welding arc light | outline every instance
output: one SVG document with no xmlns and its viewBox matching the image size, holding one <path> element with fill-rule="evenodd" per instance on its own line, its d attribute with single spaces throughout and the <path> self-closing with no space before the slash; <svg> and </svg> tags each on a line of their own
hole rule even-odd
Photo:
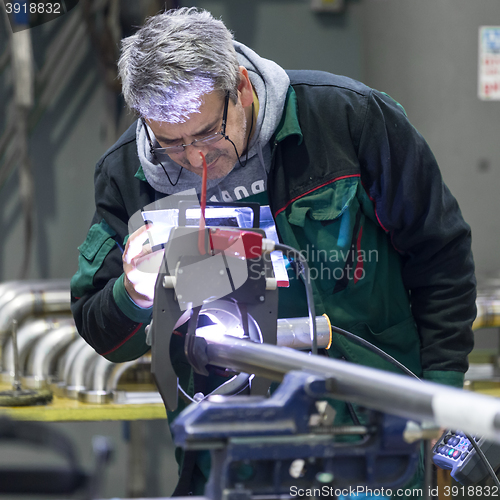
<svg viewBox="0 0 500 500">
<path fill-rule="evenodd" d="M 242 322 L 240 311 L 236 303 L 225 300 L 216 300 L 207 304 L 201 309 L 196 334 L 205 338 L 214 340 L 223 336 L 227 335 L 238 338 L 246 338 Z M 251 340 L 262 343 L 262 336 L 257 323 L 250 314 L 248 316 L 248 332 Z"/>
</svg>

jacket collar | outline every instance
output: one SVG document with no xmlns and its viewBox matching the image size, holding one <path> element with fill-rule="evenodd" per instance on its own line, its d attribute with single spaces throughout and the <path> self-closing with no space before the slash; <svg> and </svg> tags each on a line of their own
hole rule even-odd
<svg viewBox="0 0 500 500">
<path fill-rule="evenodd" d="M 285 105 L 282 117 L 274 135 L 274 143 L 276 144 L 280 142 L 290 135 L 298 135 L 298 144 L 300 145 L 303 140 L 303 135 L 300 126 L 298 116 L 298 106 L 296 94 L 292 86 L 289 86 L 286 98 Z"/>
</svg>

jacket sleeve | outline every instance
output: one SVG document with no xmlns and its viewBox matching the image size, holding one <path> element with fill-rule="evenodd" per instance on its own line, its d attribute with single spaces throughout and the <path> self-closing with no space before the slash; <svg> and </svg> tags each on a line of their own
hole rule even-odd
<svg viewBox="0 0 500 500">
<path fill-rule="evenodd" d="M 367 102 L 365 121 L 359 144 L 359 156 L 361 167 L 361 180 L 373 203 L 380 226 L 390 235 L 393 246 L 403 257 L 403 280 L 410 293 L 411 307 L 418 329 L 421 342 L 421 360 L 425 379 L 461 387 L 468 365 L 467 356 L 473 346 L 472 324 L 476 314 L 476 285 L 471 247 L 471 230 L 463 219 L 457 202 L 443 182 L 437 163 L 427 143 L 409 122 L 403 108 L 388 96 L 372 90 Z"/>
<path fill-rule="evenodd" d="M 106 174 L 105 161 L 101 161 L 97 166 L 95 176 L 96 212 L 84 243 L 79 248 L 79 262 L 78 269 L 71 281 L 71 306 L 76 325 L 80 334 L 98 353 L 115 362 L 122 362 L 137 358 L 146 352 L 150 348 L 146 343 L 145 327 L 151 322 L 152 308 L 146 309 L 141 308 L 132 301 L 125 290 L 123 279 L 122 253 L 128 232 L 128 216 L 118 189 Z"/>
</svg>

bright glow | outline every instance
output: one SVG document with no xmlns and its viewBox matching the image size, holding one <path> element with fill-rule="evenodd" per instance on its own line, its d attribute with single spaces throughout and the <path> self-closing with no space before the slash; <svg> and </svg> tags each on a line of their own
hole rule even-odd
<svg viewBox="0 0 500 500">
<path fill-rule="evenodd" d="M 205 338 L 207 340 L 218 340 L 226 334 L 225 328 L 219 324 L 220 325 L 208 325 L 201 327 L 197 328 L 196 333 L 197 336 Z"/>
<path fill-rule="evenodd" d="M 200 107 L 203 102 L 203 96 L 213 91 L 213 80 L 209 78 L 198 77 L 195 81 L 187 82 L 169 82 L 169 86 L 162 89 L 162 92 L 155 92 L 146 90 L 145 94 L 144 104 L 142 101 L 136 108 L 140 115 L 149 120 L 176 124 L 177 123 L 184 123 L 195 113 L 199 113 Z"/>
<path fill-rule="evenodd" d="M 226 335 L 238 338 L 245 338 L 245 335 L 243 329 L 240 324 L 230 326 L 229 328 L 220 321 L 215 318 L 211 315 L 207 314 L 211 319 L 216 321 L 216 323 L 212 325 L 208 325 L 201 327 L 197 328 L 196 335 L 203 337 L 207 339 L 209 338 L 214 340 L 223 336 Z"/>
</svg>

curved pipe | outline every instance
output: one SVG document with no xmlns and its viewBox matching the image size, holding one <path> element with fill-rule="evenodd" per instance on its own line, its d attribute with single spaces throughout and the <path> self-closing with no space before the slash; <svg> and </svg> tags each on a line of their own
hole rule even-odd
<svg viewBox="0 0 500 500">
<path fill-rule="evenodd" d="M 500 327 L 500 290 L 497 289 L 492 291 L 491 293 L 479 294 L 476 300 L 477 312 L 477 316 L 472 327 L 474 331 L 482 328 Z"/>
<path fill-rule="evenodd" d="M 86 389 L 78 393 L 78 399 L 83 402 L 100 404 L 107 403 L 112 399 L 112 392 L 108 388 L 108 384 L 107 382 L 112 372 L 116 369 L 117 364 L 112 362 L 101 356 L 96 361 L 85 383 Z"/>
<path fill-rule="evenodd" d="M 140 364 L 151 365 L 151 354 L 149 353 L 137 359 L 129 362 L 117 364 L 113 371 L 111 371 L 106 384 L 106 389 L 112 393 L 113 397 L 113 402 L 119 404 L 145 404 L 162 403 L 161 394 L 157 391 L 153 391 L 141 392 L 116 390 L 120 379 L 126 371 L 132 367 Z"/>
<path fill-rule="evenodd" d="M 35 315 L 55 313 L 70 313 L 70 294 L 68 282 L 66 282 L 67 289 L 56 288 L 53 290 L 48 289 L 33 290 L 33 288 L 25 289 L 19 286 L 19 292 L 0 309 L 0 350 L 2 350 L 6 338 L 9 334 L 14 320 L 21 324 L 24 319 L 31 315 Z M 0 372 L 2 368 L 0 365 Z"/>
<path fill-rule="evenodd" d="M 98 359 L 99 355 L 91 346 L 85 343 L 75 356 L 67 374 L 67 379 L 65 379 L 66 385 L 65 390 L 66 396 L 72 399 L 78 399 L 78 393 L 86 389 L 85 381 L 86 375 L 92 364 L 94 362 Z"/>
<path fill-rule="evenodd" d="M 30 289 L 22 291 L 0 309 L 0 339 L 7 336 L 10 332 L 12 322 L 15 318 L 20 324 L 28 315 L 34 315 L 52 313 L 70 312 L 70 295 L 69 288 L 65 289 L 45 290 L 34 291 Z"/>
<path fill-rule="evenodd" d="M 31 289 L 34 292 L 45 290 L 60 289 L 69 289 L 69 280 L 30 280 L 28 281 L 9 281 L 0 284 L 0 311 L 3 307 L 3 306 L 17 296 L 18 294 Z"/>
<path fill-rule="evenodd" d="M 20 375 L 24 375 L 28 356 L 34 344 L 47 332 L 68 324 L 74 324 L 74 320 L 69 317 L 65 318 L 51 317 L 35 319 L 26 321 L 19 329 L 17 333 L 18 352 L 19 356 Z M 12 337 L 7 339 L 2 352 L 2 365 L 5 369 L 1 374 L 1 381 L 10 383 L 14 376 L 14 358 Z"/>
<path fill-rule="evenodd" d="M 126 371 L 135 366 L 142 364 L 151 365 L 151 355 L 147 354 L 137 359 L 122 363 L 112 363 L 103 357 L 99 357 L 93 365 L 88 376 L 86 378 L 86 389 L 82 390 L 78 393 L 78 399 L 83 402 L 89 403 L 100 404 L 111 402 L 122 404 L 141 404 L 162 403 L 160 393 L 156 391 L 124 391 L 116 389 L 120 379 Z"/>
<path fill-rule="evenodd" d="M 26 374 L 23 378 L 23 382 L 26 387 L 37 389 L 46 387 L 55 375 L 55 369 L 57 365 L 57 360 L 73 341 L 76 337 L 77 331 L 74 324 L 68 324 L 49 332 L 42 337 L 35 345 L 28 358 Z"/>
<path fill-rule="evenodd" d="M 51 383 L 51 388 L 57 395 L 62 397 L 66 395 L 66 387 L 69 380 L 71 369 L 74 361 L 80 350 L 84 349 L 88 344 L 82 337 L 78 336 L 71 344 L 60 359 L 58 369 L 58 378 Z"/>
</svg>

